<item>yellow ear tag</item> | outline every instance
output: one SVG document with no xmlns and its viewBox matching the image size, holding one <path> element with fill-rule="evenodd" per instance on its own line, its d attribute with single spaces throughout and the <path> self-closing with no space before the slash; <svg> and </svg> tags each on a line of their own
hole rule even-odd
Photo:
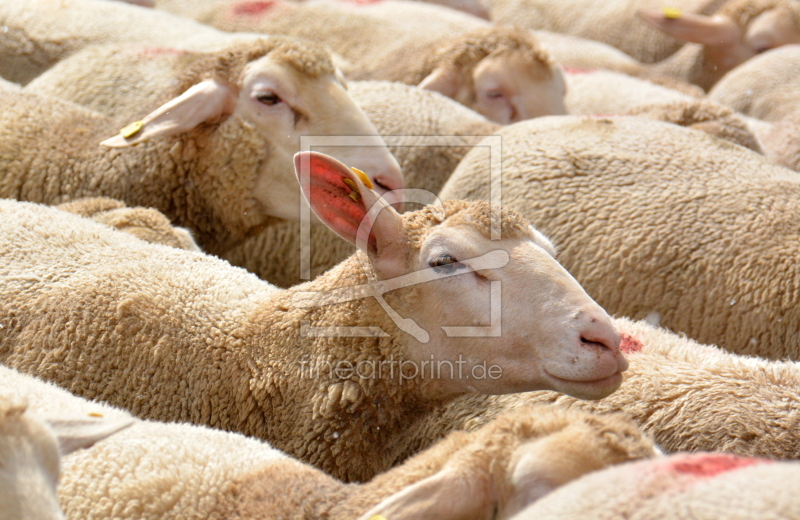
<svg viewBox="0 0 800 520">
<path fill-rule="evenodd" d="M 87 416 L 92 417 L 96 417 L 100 418 L 104 416 L 103 415 L 99 413 L 95 412 L 91 412 L 87 414 L 89 415 Z"/>
<path fill-rule="evenodd" d="M 366 174 L 362 171 L 354 167 L 351 167 L 351 169 L 359 178 L 365 185 L 368 189 L 373 189 L 373 184 L 372 182 Z"/>
<path fill-rule="evenodd" d="M 370 520 L 386 520 L 386 518 L 382 515 L 378 514 L 371 517 Z"/>
<path fill-rule="evenodd" d="M 682 10 L 675 8 L 665 7 L 662 11 L 665 18 L 670 19 L 677 19 L 681 18 L 682 14 Z"/>
<path fill-rule="evenodd" d="M 342 180 L 345 185 L 349 187 L 353 191 L 348 195 L 354 202 L 358 202 L 360 198 L 360 194 L 354 181 L 348 178 L 343 178 Z"/>
<path fill-rule="evenodd" d="M 142 129 L 144 125 L 143 121 L 138 121 L 131 123 L 120 130 L 120 134 L 125 138 L 130 138 L 136 134 Z"/>
</svg>

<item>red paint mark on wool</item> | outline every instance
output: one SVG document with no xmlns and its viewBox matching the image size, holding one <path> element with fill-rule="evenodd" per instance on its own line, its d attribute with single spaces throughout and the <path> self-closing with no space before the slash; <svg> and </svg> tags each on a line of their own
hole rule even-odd
<svg viewBox="0 0 800 520">
<path fill-rule="evenodd" d="M 233 14 L 236 16 L 255 16 L 263 14 L 278 5 L 279 1 L 275 0 L 260 0 L 258 1 L 250 1 L 238 3 L 233 6 Z"/>
<path fill-rule="evenodd" d="M 184 50 L 171 48 L 161 47 L 147 47 L 139 52 L 139 56 L 143 58 L 155 58 L 163 56 L 174 55 L 183 55 L 189 53 Z"/>
<path fill-rule="evenodd" d="M 643 345 L 640 341 L 626 333 L 622 333 L 619 348 L 620 351 L 626 354 L 637 353 L 642 351 Z"/>
<path fill-rule="evenodd" d="M 573 75 L 582 74 L 587 74 L 595 72 L 597 69 L 592 68 L 572 67 L 563 67 L 563 70 L 568 74 L 575 74 Z"/>
<path fill-rule="evenodd" d="M 341 1 L 345 1 L 345 2 L 360 6 L 374 4 L 382 2 L 384 0 L 339 0 Z"/>
<path fill-rule="evenodd" d="M 708 478 L 716 476 L 722 473 L 746 467 L 760 464 L 771 463 L 772 461 L 764 459 L 741 457 L 736 455 L 723 453 L 701 453 L 672 459 L 670 463 L 670 470 L 677 472 L 691 475 L 701 478 Z"/>
</svg>

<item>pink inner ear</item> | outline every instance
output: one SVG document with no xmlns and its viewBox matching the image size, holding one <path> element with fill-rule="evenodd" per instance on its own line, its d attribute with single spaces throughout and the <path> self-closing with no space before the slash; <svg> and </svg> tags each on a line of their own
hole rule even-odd
<svg viewBox="0 0 800 520">
<path fill-rule="evenodd" d="M 312 156 L 310 162 L 311 168 L 309 201 L 315 212 L 328 226 L 345 239 L 354 243 L 358 228 L 366 215 L 366 208 L 360 195 L 356 202 L 349 195 L 354 192 L 359 193 L 344 183 L 345 176 L 336 166 L 317 156 Z M 375 245 L 375 239 L 374 234 L 370 232 L 369 245 L 372 249 Z"/>
</svg>

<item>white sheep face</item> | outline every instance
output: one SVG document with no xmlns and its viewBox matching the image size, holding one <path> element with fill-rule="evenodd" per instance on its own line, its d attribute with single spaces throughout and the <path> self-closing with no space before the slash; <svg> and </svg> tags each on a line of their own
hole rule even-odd
<svg viewBox="0 0 800 520">
<path fill-rule="evenodd" d="M 539 62 L 533 63 L 519 53 L 509 53 L 485 58 L 473 70 L 474 100 L 469 106 L 489 119 L 502 124 L 509 124 L 528 119 L 549 115 L 566 115 L 567 111 L 564 102 L 566 91 L 566 82 L 560 66 L 549 66 Z"/>
<path fill-rule="evenodd" d="M 353 101 L 337 75 L 326 75 L 312 79 L 283 63 L 277 62 L 268 55 L 250 63 L 247 68 L 240 92 L 236 112 L 269 135 L 270 150 L 269 163 L 264 165 L 255 187 L 255 196 L 271 215 L 292 220 L 297 220 L 301 200 L 293 170 L 293 157 L 300 149 L 301 136 L 331 136 L 341 140 L 341 146 L 321 146 L 317 143 L 313 148 L 334 156 L 346 163 L 368 173 L 377 191 L 383 195 L 390 191 L 403 188 L 403 177 L 398 163 L 388 150 L 373 124 Z M 397 194 L 389 195 L 393 203 L 402 201 Z"/>
<path fill-rule="evenodd" d="M 491 241 L 472 226 L 460 224 L 452 227 L 446 221 L 428 236 L 419 252 L 414 270 L 431 269 L 447 277 L 413 287 L 414 297 L 407 296 L 397 299 L 414 302 L 404 308 L 405 315 L 412 316 L 430 335 L 430 340 L 413 348 L 410 355 L 419 362 L 433 358 L 455 362 L 466 361 L 447 385 L 456 393 L 467 391 L 494 394 L 546 389 L 555 389 L 578 397 L 593 398 L 607 395 L 618 387 L 627 363 L 618 350 L 619 336 L 606 313 L 591 299 L 574 279 L 554 258 L 553 245 L 539 233 L 532 231 L 528 237 Z M 505 253 L 509 263 L 494 269 L 474 269 L 473 260 L 490 253 Z M 447 378 L 452 374 L 448 368 L 440 371 L 440 377 Z M 493 376 L 482 368 L 496 367 Z M 459 330 L 453 327 L 475 327 Z"/>
</svg>

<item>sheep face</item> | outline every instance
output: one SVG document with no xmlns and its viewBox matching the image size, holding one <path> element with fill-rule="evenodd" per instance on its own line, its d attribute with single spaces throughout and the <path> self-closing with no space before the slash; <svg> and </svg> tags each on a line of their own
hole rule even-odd
<svg viewBox="0 0 800 520">
<path fill-rule="evenodd" d="M 56 487 L 59 470 L 59 460 L 58 445 L 52 433 L 40 423 L 29 418 L 24 412 L 25 406 L 6 406 L 0 413 L 0 509 L 5 520 L 58 520 L 63 519 L 56 497 Z"/>
<path fill-rule="evenodd" d="M 292 173 L 293 155 L 299 151 L 301 136 L 341 136 L 342 146 L 314 146 L 369 174 L 377 192 L 385 196 L 389 191 L 403 188 L 403 177 L 396 159 L 390 153 L 375 127 L 349 96 L 338 74 L 327 74 L 312 79 L 289 66 L 274 59 L 268 55 L 248 65 L 239 97 L 239 108 L 243 118 L 251 122 L 266 134 L 270 149 L 269 160 L 263 167 L 255 186 L 255 197 L 271 215 L 296 221 L 302 197 L 297 190 L 297 182 Z M 391 202 L 400 202 L 399 195 L 389 194 Z M 349 146 L 347 140 L 352 137 L 356 146 Z"/>
<path fill-rule="evenodd" d="M 566 82 L 561 68 L 538 62 L 533 63 L 519 52 L 484 58 L 473 71 L 474 101 L 468 106 L 493 121 L 503 124 L 507 124 L 547 115 L 567 115 L 564 99 L 566 92 Z"/>
<path fill-rule="evenodd" d="M 503 124 L 508 124 L 545 115 L 562 115 L 567 113 L 564 103 L 566 84 L 562 70 L 542 48 L 529 32 L 511 27 L 493 26 L 472 31 L 441 42 L 427 61 L 431 70 L 425 78 L 417 85 L 421 88 L 439 92 L 480 113 L 491 120 Z"/>
<path fill-rule="evenodd" d="M 427 343 L 413 343 L 409 355 L 419 362 L 433 358 L 443 360 L 440 377 L 450 379 L 447 386 L 455 393 L 467 391 L 494 394 L 545 389 L 553 389 L 584 398 L 604 397 L 617 388 L 627 364 L 618 350 L 619 336 L 605 313 L 554 258 L 552 245 L 542 235 L 528 227 L 523 234 L 493 241 L 473 224 L 456 214 L 432 230 L 415 251 L 409 270 L 415 272 L 433 271 L 432 281 L 387 294 L 387 298 L 403 316 L 411 316 L 431 336 Z M 451 373 L 449 363 L 457 368 Z"/>
<path fill-rule="evenodd" d="M 505 238 L 490 241 L 490 207 L 486 202 L 450 203 L 443 207 L 432 206 L 401 216 L 343 164 L 323 154 L 305 153 L 296 155 L 296 166 L 304 194 L 315 212 L 326 225 L 359 248 L 362 266 L 370 282 L 362 289 L 374 295 L 404 337 L 406 359 L 414 365 L 415 377 L 432 379 L 443 397 L 472 392 L 495 394 L 551 389 L 582 398 L 601 398 L 616 390 L 628 365 L 618 348 L 620 337 L 607 315 L 553 257 L 553 246 L 519 215 L 505 209 L 498 229 Z"/>
</svg>

